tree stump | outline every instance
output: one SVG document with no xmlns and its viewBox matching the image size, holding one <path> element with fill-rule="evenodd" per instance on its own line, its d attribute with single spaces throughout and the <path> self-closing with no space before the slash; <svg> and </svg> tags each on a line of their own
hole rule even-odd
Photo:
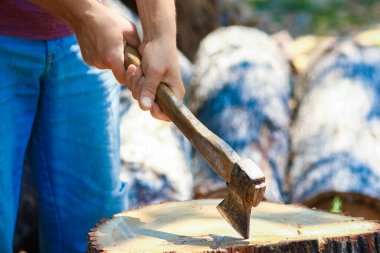
<svg viewBox="0 0 380 253">
<path fill-rule="evenodd" d="M 301 206 L 264 202 L 252 210 L 250 239 L 243 240 L 222 217 L 215 208 L 221 199 L 212 200 L 195 200 L 183 202 L 171 202 L 153 205 L 142 208 L 124 212 L 116 215 L 110 219 L 102 221 L 89 233 L 87 253 L 100 252 L 114 253 L 132 252 L 269 252 L 380 252 L 380 224 L 376 222 L 306 208 Z"/>
</svg>

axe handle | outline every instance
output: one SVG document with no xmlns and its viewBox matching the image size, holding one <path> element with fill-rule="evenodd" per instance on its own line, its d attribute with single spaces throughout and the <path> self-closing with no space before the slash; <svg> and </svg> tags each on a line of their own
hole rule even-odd
<svg viewBox="0 0 380 253">
<path fill-rule="evenodd" d="M 171 120 L 186 137 L 214 170 L 229 183 L 231 174 L 234 164 L 240 160 L 240 158 L 236 152 L 226 143 L 201 123 L 182 102 L 182 101 L 175 97 L 175 96 L 165 83 L 160 83 L 157 90 L 155 100 L 163 111 L 166 113 Z M 124 54 L 126 69 L 131 64 L 139 67 L 141 63 L 141 57 L 135 49 L 127 45 Z"/>
</svg>

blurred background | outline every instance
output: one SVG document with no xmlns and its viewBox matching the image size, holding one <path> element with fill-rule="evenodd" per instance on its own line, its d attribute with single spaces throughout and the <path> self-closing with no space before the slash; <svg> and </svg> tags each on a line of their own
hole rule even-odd
<svg viewBox="0 0 380 253">
<path fill-rule="evenodd" d="M 294 37 L 307 34 L 320 35 L 343 35 L 368 28 L 378 24 L 380 15 L 380 2 L 376 0 L 288 0 L 277 1 L 271 0 L 177 0 L 178 40 L 178 47 L 189 59 L 193 60 L 199 44 L 200 40 L 205 37 L 208 33 L 220 26 L 237 25 L 241 25 L 252 26 L 271 34 L 284 30 L 288 31 Z M 123 0 L 123 2 L 133 10 L 136 11 L 134 0 Z"/>
</svg>

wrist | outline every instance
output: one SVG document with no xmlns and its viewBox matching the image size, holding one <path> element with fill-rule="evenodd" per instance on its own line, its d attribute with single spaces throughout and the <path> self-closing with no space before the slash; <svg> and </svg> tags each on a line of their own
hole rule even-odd
<svg viewBox="0 0 380 253">
<path fill-rule="evenodd" d="M 72 8 L 70 12 L 64 17 L 63 18 L 74 31 L 78 26 L 82 26 L 87 23 L 92 22 L 93 20 L 101 18 L 99 14 L 101 9 L 105 7 L 100 2 L 93 0 L 86 0 L 84 1 L 80 1 L 80 4 L 76 4 L 77 6 Z"/>
<path fill-rule="evenodd" d="M 159 40 L 176 43 L 176 27 L 175 6 L 173 0 L 157 0 L 153 1 L 149 0 L 138 0 L 136 1 L 140 18 L 142 23 L 144 34 L 143 41 L 147 43 L 155 40 Z"/>
</svg>

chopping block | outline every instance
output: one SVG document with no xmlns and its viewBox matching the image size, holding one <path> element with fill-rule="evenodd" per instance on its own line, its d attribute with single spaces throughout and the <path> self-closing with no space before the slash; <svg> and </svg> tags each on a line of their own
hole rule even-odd
<svg viewBox="0 0 380 253">
<path fill-rule="evenodd" d="M 380 252 L 380 226 L 379 222 L 372 221 L 311 209 L 298 205 L 288 205 L 263 201 L 252 212 L 250 219 L 251 226 L 249 239 L 242 239 L 236 231 L 224 221 L 222 216 L 214 207 L 222 200 L 214 199 L 182 201 L 157 204 L 123 212 L 101 222 L 88 233 L 87 253 L 104 252 L 110 253 L 137 252 L 250 252 L 254 253 L 273 252 L 330 252 L 334 253 L 363 252 Z"/>
</svg>

